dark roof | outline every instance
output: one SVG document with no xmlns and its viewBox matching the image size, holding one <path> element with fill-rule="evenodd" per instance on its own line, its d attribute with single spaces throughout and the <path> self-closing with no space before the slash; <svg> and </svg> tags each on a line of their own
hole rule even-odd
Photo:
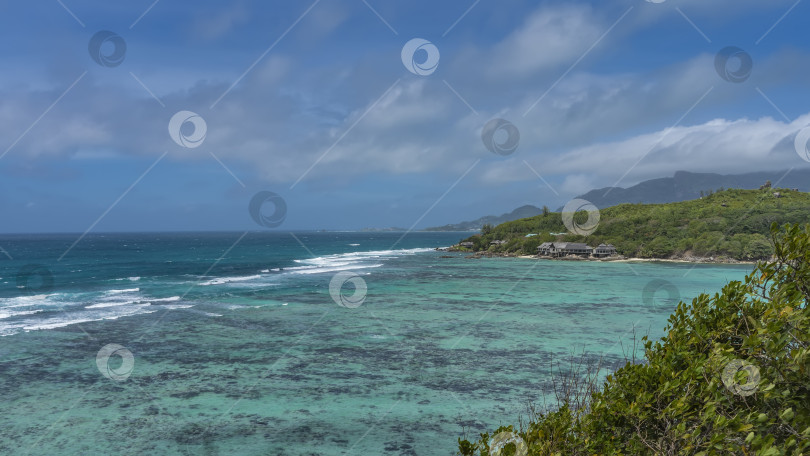
<svg viewBox="0 0 810 456">
<path fill-rule="evenodd" d="M 569 249 L 570 250 L 583 250 L 592 249 L 592 247 L 589 247 L 587 244 L 583 243 L 565 243 L 567 244 L 565 248 Z"/>
</svg>

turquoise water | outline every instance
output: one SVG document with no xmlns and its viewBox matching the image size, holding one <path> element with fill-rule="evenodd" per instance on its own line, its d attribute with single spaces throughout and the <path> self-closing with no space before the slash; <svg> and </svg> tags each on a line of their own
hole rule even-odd
<svg viewBox="0 0 810 456">
<path fill-rule="evenodd" d="M 76 236 L 0 236 L 0 244 L 11 258 L 0 260 L 0 364 L 0 454 L 120 454 L 451 455 L 462 432 L 472 436 L 504 424 L 515 424 L 530 403 L 549 401 L 549 363 L 584 351 L 614 366 L 622 364 L 634 334 L 660 337 L 677 298 L 690 299 L 702 292 L 716 293 L 727 281 L 741 279 L 752 267 L 640 263 L 567 262 L 526 259 L 470 259 L 432 249 L 459 241 L 459 233 L 413 233 L 400 240 L 400 233 L 298 233 L 294 234 L 213 234 L 125 235 L 89 236 L 57 262 Z M 329 285 L 338 272 L 361 278 L 367 289 L 365 300 L 357 301 L 350 284 L 334 300 Z M 124 349 L 98 367 L 99 349 L 117 343 Z"/>
</svg>

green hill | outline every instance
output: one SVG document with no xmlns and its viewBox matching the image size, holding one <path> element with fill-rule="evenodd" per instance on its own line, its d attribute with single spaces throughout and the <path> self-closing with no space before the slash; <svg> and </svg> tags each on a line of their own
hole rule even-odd
<svg viewBox="0 0 810 456">
<path fill-rule="evenodd" d="M 755 260 L 771 257 L 772 247 L 769 241 L 769 228 L 772 223 L 810 223 L 810 194 L 786 189 L 770 189 L 750 190 L 731 189 L 717 192 L 696 200 L 662 204 L 623 204 L 599 210 L 600 220 L 596 230 L 587 236 L 574 234 L 566 229 L 561 213 L 552 212 L 501 224 L 495 227 L 485 227 L 480 234 L 464 240 L 473 243 L 472 251 L 486 251 L 498 254 L 536 254 L 537 246 L 548 241 L 584 242 L 592 246 L 602 243 L 615 245 L 619 254 L 629 257 L 652 258 L 725 257 L 738 260 Z M 582 225 L 588 220 L 588 214 L 583 211 L 576 214 L 573 219 Z M 499 245 L 490 245 L 495 240 L 507 241 Z"/>
</svg>

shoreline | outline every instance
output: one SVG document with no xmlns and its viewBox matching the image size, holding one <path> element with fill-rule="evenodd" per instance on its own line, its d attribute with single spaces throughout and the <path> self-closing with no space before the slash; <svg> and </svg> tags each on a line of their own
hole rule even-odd
<svg viewBox="0 0 810 456">
<path fill-rule="evenodd" d="M 714 264 L 737 265 L 757 265 L 757 261 L 738 260 L 724 257 L 699 257 L 677 258 L 651 258 L 631 257 L 629 258 L 621 256 L 604 258 L 585 258 L 576 256 L 558 257 L 554 257 L 535 255 L 523 255 L 495 252 L 478 252 L 455 250 L 451 248 L 437 248 L 436 251 L 441 251 L 451 253 L 464 253 L 469 255 L 463 257 L 468 259 L 497 258 L 543 259 L 553 261 L 611 262 L 628 263 L 649 263 L 653 262 L 668 263 L 695 264 Z"/>
</svg>

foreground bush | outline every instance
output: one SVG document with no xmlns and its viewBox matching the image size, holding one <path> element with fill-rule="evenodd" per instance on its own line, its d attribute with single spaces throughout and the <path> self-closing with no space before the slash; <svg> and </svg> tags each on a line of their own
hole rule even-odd
<svg viewBox="0 0 810 456">
<path fill-rule="evenodd" d="M 744 282 L 734 281 L 725 286 L 720 294 L 698 296 L 690 304 L 680 303 L 669 319 L 667 336 L 655 342 L 644 339 L 645 364 L 629 363 L 605 379 L 603 387 L 589 392 L 585 401 L 576 400 L 569 394 L 561 399 L 559 410 L 539 415 L 523 429 L 503 427 L 472 442 L 459 439 L 459 454 L 469 456 L 638 454 L 739 455 L 810 455 L 810 308 L 810 226 L 787 225 L 780 230 L 775 224 L 771 229 L 775 254 L 773 261 L 759 264 Z"/>
</svg>

